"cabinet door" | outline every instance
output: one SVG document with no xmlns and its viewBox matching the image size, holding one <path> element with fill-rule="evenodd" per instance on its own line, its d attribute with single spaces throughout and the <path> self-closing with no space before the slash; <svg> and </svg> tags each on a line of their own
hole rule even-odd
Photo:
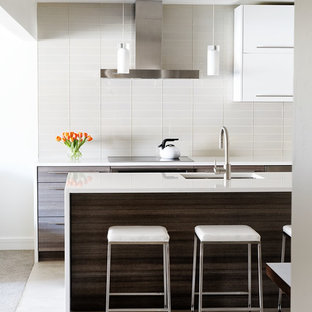
<svg viewBox="0 0 312 312">
<path fill-rule="evenodd" d="M 244 13 L 243 18 L 244 22 L 243 43 L 243 53 L 288 53 L 294 47 L 294 6 L 278 5 L 246 5 L 244 8 Z"/>
<path fill-rule="evenodd" d="M 64 251 L 64 218 L 53 218 L 49 217 L 47 218 L 39 218 L 38 223 L 38 231 L 39 247 L 38 245 L 39 252 L 43 252 Z"/>
<path fill-rule="evenodd" d="M 293 54 L 244 54 L 243 59 L 243 101 L 257 101 L 262 102 L 285 101 L 293 101 Z"/>
<path fill-rule="evenodd" d="M 38 183 L 38 217 L 64 217 L 64 193 L 65 183 Z"/>
</svg>

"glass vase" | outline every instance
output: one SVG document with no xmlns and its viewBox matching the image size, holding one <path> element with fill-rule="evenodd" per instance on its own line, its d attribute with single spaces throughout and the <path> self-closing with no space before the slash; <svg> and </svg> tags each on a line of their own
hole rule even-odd
<svg viewBox="0 0 312 312">
<path fill-rule="evenodd" d="M 67 154 L 70 159 L 73 160 L 77 161 L 78 160 L 82 157 L 82 154 L 80 150 L 78 149 L 72 148 L 74 149 L 69 149 Z"/>
</svg>

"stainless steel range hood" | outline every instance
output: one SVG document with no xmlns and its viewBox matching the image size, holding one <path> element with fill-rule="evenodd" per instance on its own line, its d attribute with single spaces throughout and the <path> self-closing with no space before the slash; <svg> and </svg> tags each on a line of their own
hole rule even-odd
<svg viewBox="0 0 312 312">
<path fill-rule="evenodd" d="M 187 79 L 199 79 L 199 70 L 169 70 L 161 68 L 162 35 L 162 25 L 163 13 L 162 0 L 137 0 L 135 6 L 136 39 L 136 65 L 136 69 L 130 70 L 129 74 L 117 74 L 117 69 L 101 69 L 101 78 L 133 78 L 156 79 L 164 78 Z"/>
</svg>

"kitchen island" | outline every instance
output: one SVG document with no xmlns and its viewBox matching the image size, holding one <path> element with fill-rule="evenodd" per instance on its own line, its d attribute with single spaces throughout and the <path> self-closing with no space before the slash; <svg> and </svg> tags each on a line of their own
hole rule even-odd
<svg viewBox="0 0 312 312">
<path fill-rule="evenodd" d="M 291 222 L 291 173 L 266 173 L 240 174 L 233 175 L 233 179 L 227 182 L 210 174 L 196 173 L 72 173 L 68 175 L 65 190 L 65 254 L 66 276 L 66 311 L 103 311 L 105 306 L 105 297 L 107 230 L 112 225 L 161 225 L 166 227 L 170 236 L 172 309 L 190 310 L 192 261 L 194 227 L 199 224 L 246 224 L 254 228 L 262 236 L 263 262 L 278 262 L 280 257 L 281 235 L 282 226 Z M 112 265 L 111 292 L 155 292 L 162 290 L 162 256 L 158 246 L 114 246 Z M 247 247 L 238 245 L 212 245 L 205 250 L 204 285 L 205 291 L 231 291 L 247 289 Z M 162 306 L 162 297 L 133 297 L 112 297 L 111 308 Z M 247 297 L 211 297 L 204 300 L 205 306 L 246 306 Z M 276 307 L 277 291 L 270 281 L 264 278 L 264 308 Z M 256 264 L 256 252 L 253 251 L 253 294 L 257 293 Z M 253 296 L 253 300 L 257 300 L 257 296 Z"/>
</svg>

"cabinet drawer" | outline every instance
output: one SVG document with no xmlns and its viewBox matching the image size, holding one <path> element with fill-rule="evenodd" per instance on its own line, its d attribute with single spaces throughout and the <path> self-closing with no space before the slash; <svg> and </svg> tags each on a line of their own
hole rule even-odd
<svg viewBox="0 0 312 312">
<path fill-rule="evenodd" d="M 64 217 L 54 218 L 42 218 L 42 217 L 38 219 L 38 243 L 39 241 L 38 247 L 39 251 L 64 251 Z"/>
<path fill-rule="evenodd" d="M 38 217 L 64 217 L 64 193 L 65 183 L 38 183 Z"/>
<path fill-rule="evenodd" d="M 49 167 L 43 166 L 45 167 L 38 167 L 38 182 L 65 182 L 67 177 L 68 172 L 110 172 L 110 167 L 95 167 L 91 166 L 85 167 L 67 167 L 61 166 L 53 167 L 55 166 Z"/>
</svg>

